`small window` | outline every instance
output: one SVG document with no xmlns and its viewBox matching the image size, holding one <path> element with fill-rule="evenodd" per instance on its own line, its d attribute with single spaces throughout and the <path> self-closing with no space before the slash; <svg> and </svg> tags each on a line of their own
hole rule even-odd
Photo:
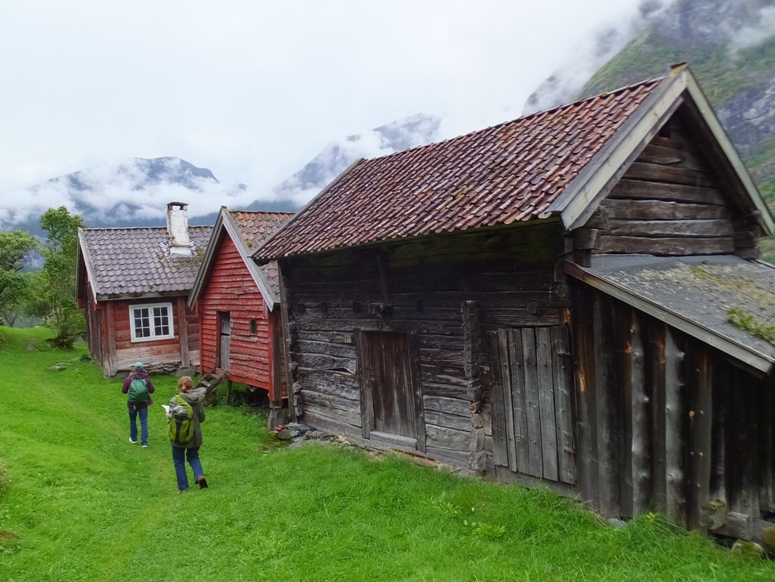
<svg viewBox="0 0 775 582">
<path fill-rule="evenodd" d="M 175 337 L 174 333 L 172 315 L 172 303 L 165 303 L 163 304 L 136 305 L 130 307 L 130 317 L 132 341 L 148 341 Z"/>
<path fill-rule="evenodd" d="M 251 318 L 250 321 L 250 333 L 251 335 L 255 335 L 257 333 L 256 320 L 255 318 Z"/>
</svg>

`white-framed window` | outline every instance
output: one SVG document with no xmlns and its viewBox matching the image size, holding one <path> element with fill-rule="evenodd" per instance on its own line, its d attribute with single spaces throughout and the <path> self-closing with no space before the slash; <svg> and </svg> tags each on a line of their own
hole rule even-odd
<svg viewBox="0 0 775 582">
<path fill-rule="evenodd" d="M 146 341 L 170 338 L 174 337 L 172 303 L 160 303 L 158 304 L 146 304 L 130 306 L 130 325 L 132 341 Z"/>
</svg>

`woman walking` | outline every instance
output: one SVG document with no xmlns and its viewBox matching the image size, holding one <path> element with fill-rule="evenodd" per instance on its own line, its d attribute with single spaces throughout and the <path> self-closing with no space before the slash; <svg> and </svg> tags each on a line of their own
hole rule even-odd
<svg viewBox="0 0 775 582">
<path fill-rule="evenodd" d="M 170 423 L 169 428 L 169 435 L 172 447 L 172 454 L 179 493 L 187 492 L 189 484 L 185 463 L 187 461 L 193 471 L 195 483 L 202 489 L 208 487 L 199 457 L 199 450 L 202 444 L 201 422 L 205 421 L 205 415 L 203 404 L 206 388 L 193 388 L 193 380 L 185 375 L 178 380 L 179 393 L 171 399 L 167 415 Z"/>
<path fill-rule="evenodd" d="M 136 445 L 138 433 L 136 421 L 138 416 L 141 424 L 141 441 L 143 449 L 148 446 L 148 426 L 147 422 L 148 408 L 153 402 L 150 395 L 155 389 L 144 367 L 142 362 L 137 362 L 134 366 L 133 370 L 125 380 L 122 387 L 122 392 L 128 395 L 127 403 L 130 423 L 130 433 L 129 442 Z"/>
</svg>

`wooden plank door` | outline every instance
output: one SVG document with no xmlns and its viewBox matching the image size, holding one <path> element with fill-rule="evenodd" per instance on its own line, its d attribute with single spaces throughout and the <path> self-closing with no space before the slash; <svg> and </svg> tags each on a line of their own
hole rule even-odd
<svg viewBox="0 0 775 582">
<path fill-rule="evenodd" d="M 568 334 L 566 326 L 527 327 L 491 332 L 490 347 L 494 372 L 493 408 L 494 412 L 493 425 L 494 458 L 496 465 L 507 467 L 516 472 L 548 480 L 574 484 L 576 480 L 576 468 L 571 395 L 571 379 Z"/>
<path fill-rule="evenodd" d="M 360 341 L 359 352 L 363 391 L 362 411 L 364 418 L 364 433 L 375 431 L 383 434 L 416 439 L 417 435 L 413 382 L 411 369 L 408 337 L 405 333 L 385 332 L 362 332 Z"/>
<path fill-rule="evenodd" d="M 230 335 L 231 331 L 230 312 L 218 312 L 219 330 L 219 349 L 218 354 L 217 367 L 224 370 L 228 370 L 230 353 Z"/>
</svg>

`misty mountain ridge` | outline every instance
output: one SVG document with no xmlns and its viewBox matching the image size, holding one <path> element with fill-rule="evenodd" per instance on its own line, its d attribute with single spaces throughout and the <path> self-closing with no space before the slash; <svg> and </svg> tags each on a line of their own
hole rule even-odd
<svg viewBox="0 0 775 582">
<path fill-rule="evenodd" d="M 272 190 L 268 198 L 250 200 L 250 190 L 246 184 L 227 185 L 218 180 L 212 171 L 176 157 L 134 158 L 115 164 L 103 164 L 54 178 L 9 197 L 14 201 L 0 211 L 0 228 L 7 230 L 17 228 L 41 235 L 39 218 L 48 208 L 64 205 L 83 218 L 88 227 L 160 226 L 166 223 L 166 204 L 174 200 L 189 203 L 189 224 L 214 224 L 220 205 L 236 209 L 288 212 L 296 211 L 358 158 L 381 156 L 438 141 L 441 119 L 420 114 L 330 143 L 312 160 Z"/>
</svg>

